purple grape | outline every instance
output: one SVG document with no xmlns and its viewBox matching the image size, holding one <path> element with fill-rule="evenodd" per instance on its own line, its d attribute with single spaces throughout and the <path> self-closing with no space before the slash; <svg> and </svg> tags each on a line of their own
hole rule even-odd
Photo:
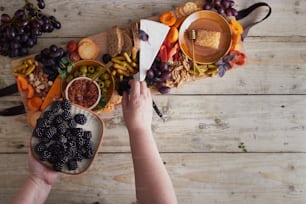
<svg viewBox="0 0 306 204">
<path fill-rule="evenodd" d="M 221 6 L 221 0 L 215 0 L 214 3 L 214 7 L 216 8 L 220 8 Z"/>
<path fill-rule="evenodd" d="M 153 79 L 154 78 L 154 74 L 153 70 L 149 69 L 148 71 L 147 69 L 146 76 L 148 79 Z"/>
<path fill-rule="evenodd" d="M 211 10 L 213 8 L 211 4 L 205 4 L 204 8 L 202 9 L 207 10 Z"/>
<path fill-rule="evenodd" d="M 171 72 L 167 71 L 168 72 L 163 72 L 160 78 L 161 78 L 162 81 L 165 81 L 171 78 Z"/>
<path fill-rule="evenodd" d="M 164 86 L 158 89 L 158 91 L 162 94 L 166 94 L 170 92 L 171 88 L 167 86 Z"/>
<path fill-rule="evenodd" d="M 219 8 L 217 11 L 219 14 L 224 15 L 225 14 L 225 10 L 223 8 Z"/>
<path fill-rule="evenodd" d="M 167 63 L 163 62 L 162 62 L 160 66 L 160 71 L 163 72 L 168 72 L 169 71 L 169 67 Z"/>
<path fill-rule="evenodd" d="M 138 36 L 140 40 L 144 41 L 148 41 L 149 40 L 149 36 L 148 35 L 145 31 L 141 30 L 139 30 Z"/>
<path fill-rule="evenodd" d="M 238 12 L 235 8 L 231 8 L 232 15 L 236 17 L 238 14 Z"/>
<path fill-rule="evenodd" d="M 221 4 L 225 9 L 230 7 L 230 2 L 227 0 L 222 0 L 221 3 Z"/>
<path fill-rule="evenodd" d="M 231 8 L 227 8 L 226 10 L 225 8 L 225 15 L 228 16 L 232 16 L 233 14 L 232 13 L 232 9 Z"/>
<path fill-rule="evenodd" d="M 37 2 L 37 6 L 41 9 L 44 9 L 45 7 L 45 2 L 42 0 L 41 0 Z"/>
<path fill-rule="evenodd" d="M 8 23 L 11 19 L 11 18 L 7 13 L 6 15 L 5 13 L 1 15 L 1 22 L 4 23 Z"/>
<path fill-rule="evenodd" d="M 25 14 L 24 10 L 20 9 L 18 9 L 17 11 L 16 9 L 15 15 L 14 13 L 15 18 L 20 19 L 18 18 L 22 18 Z"/>
<path fill-rule="evenodd" d="M 232 7 L 230 8 L 234 7 L 235 3 L 233 0 L 229 0 L 229 7 Z"/>
</svg>

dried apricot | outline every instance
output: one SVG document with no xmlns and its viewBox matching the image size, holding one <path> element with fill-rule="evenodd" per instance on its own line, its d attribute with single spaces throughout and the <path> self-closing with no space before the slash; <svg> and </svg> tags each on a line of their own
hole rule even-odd
<svg viewBox="0 0 306 204">
<path fill-rule="evenodd" d="M 43 102 L 41 98 L 36 96 L 31 98 L 29 100 L 28 98 L 27 106 L 30 110 L 34 111 L 38 111 L 40 108 Z"/>
<path fill-rule="evenodd" d="M 161 23 L 162 23 L 169 26 L 173 26 L 176 22 L 177 19 L 176 19 L 175 15 L 171 12 L 166 12 L 160 15 L 160 19 L 159 19 Z"/>
<path fill-rule="evenodd" d="M 167 35 L 166 40 L 167 43 L 173 43 L 177 41 L 179 36 L 179 33 L 177 28 L 175 27 L 171 27 Z"/>
</svg>

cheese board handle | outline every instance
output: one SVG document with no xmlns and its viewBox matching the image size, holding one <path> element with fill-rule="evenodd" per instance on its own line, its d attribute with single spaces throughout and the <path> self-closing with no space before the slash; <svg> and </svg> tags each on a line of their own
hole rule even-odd
<svg viewBox="0 0 306 204">
<path fill-rule="evenodd" d="M 246 17 L 251 13 L 257 9 L 261 7 L 267 7 L 268 9 L 267 14 L 260 20 L 252 23 L 248 25 L 244 26 L 244 31 L 242 35 L 242 42 L 247 36 L 249 31 L 252 27 L 268 18 L 271 14 L 272 13 L 272 9 L 270 5 L 264 2 L 259 2 L 252 5 L 245 9 L 238 11 L 238 15 L 236 16 L 236 20 L 241 20 Z"/>
</svg>

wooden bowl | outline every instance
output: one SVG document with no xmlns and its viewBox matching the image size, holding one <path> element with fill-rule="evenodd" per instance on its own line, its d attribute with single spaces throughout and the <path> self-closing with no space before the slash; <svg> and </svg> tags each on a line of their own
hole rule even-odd
<svg viewBox="0 0 306 204">
<path fill-rule="evenodd" d="M 80 67 L 84 65 L 87 66 L 101 67 L 110 77 L 109 79 L 111 83 L 110 82 L 110 86 L 107 91 L 104 95 L 106 98 L 106 103 L 105 107 L 110 103 L 111 99 L 114 94 L 115 88 L 115 81 L 110 71 L 111 70 L 106 69 L 104 64 L 99 61 L 95 60 L 80 60 L 74 64 L 73 68 L 70 74 L 71 75 L 73 76 L 80 68 Z M 97 107 L 93 108 L 93 111 L 98 112 L 104 111 L 103 110 L 103 108 L 95 108 Z M 68 81 L 64 81 L 62 86 L 63 90 L 64 93 L 65 91 L 65 89 L 68 83 L 66 82 Z M 91 78 L 94 76 L 85 76 Z M 103 94 L 102 91 L 101 89 L 101 94 Z M 99 78 L 95 80 L 97 81 Z M 64 94 L 65 96 L 65 93 Z"/>
<path fill-rule="evenodd" d="M 221 33 L 219 45 L 219 48 L 217 49 L 194 45 L 195 62 L 202 64 L 211 64 L 219 60 L 229 52 L 232 42 L 232 34 L 230 26 L 227 20 L 223 16 L 213 11 L 203 10 L 194 13 L 187 17 L 182 24 L 180 28 L 179 35 L 179 44 L 182 50 L 185 55 L 192 59 L 192 41 L 189 39 L 188 32 L 189 31 L 194 29 L 195 30 L 203 29 L 204 30 L 220 32 Z"/>
<path fill-rule="evenodd" d="M 103 140 L 104 130 L 104 123 L 102 119 L 94 112 L 77 105 L 72 105 L 70 112 L 73 115 L 80 113 L 84 114 L 87 118 L 87 120 L 86 124 L 82 125 L 78 124 L 76 128 L 83 128 L 83 130 L 90 131 L 92 132 L 92 136 L 91 140 L 93 144 L 93 157 L 90 159 L 84 159 L 80 162 L 78 162 L 78 168 L 75 170 L 71 170 L 73 171 L 68 170 L 67 166 L 65 164 L 61 172 L 66 174 L 75 175 L 83 173 L 88 170 L 88 169 L 92 164 L 98 152 Z M 46 161 L 41 161 L 38 155 L 35 151 L 35 145 L 39 143 L 39 139 L 32 134 L 30 143 L 31 145 L 30 146 L 32 153 L 37 160 L 38 161 L 49 168 L 52 169 L 52 164 Z M 49 110 L 50 108 L 49 106 L 45 111 Z M 42 118 L 43 114 L 42 112 L 41 116 Z"/>
</svg>

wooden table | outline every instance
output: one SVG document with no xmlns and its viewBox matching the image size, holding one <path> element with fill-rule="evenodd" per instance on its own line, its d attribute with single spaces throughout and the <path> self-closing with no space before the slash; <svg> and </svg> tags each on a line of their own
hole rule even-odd
<svg viewBox="0 0 306 204">
<path fill-rule="evenodd" d="M 248 56 L 248 62 L 246 66 L 227 73 L 223 79 L 218 77 L 194 82 L 172 91 L 170 95 L 154 96 L 155 101 L 170 118 L 165 123 L 155 115 L 153 119 L 153 131 L 163 160 L 173 181 L 179 203 L 185 204 L 215 203 L 219 204 L 230 203 L 248 203 L 269 204 L 306 203 L 306 133 L 305 129 L 306 117 L 306 39 L 305 14 L 306 1 L 276 0 L 265 0 L 274 8 L 271 17 L 251 30 L 245 42 L 245 49 Z M 123 122 L 120 105 L 111 114 L 101 114 L 106 126 L 104 142 L 100 152 L 91 169 L 83 175 L 77 176 L 62 175 L 54 187 L 46 203 L 103 203 L 107 204 L 136 203 L 133 168 L 127 132 Z M 67 1 L 47 0 L 47 13 L 56 15 L 63 25 L 62 29 L 51 34 L 44 35 L 31 53 L 35 53 L 45 47 L 66 42 L 71 39 L 78 39 L 110 29 L 112 25 L 122 25 L 172 9 L 185 0 L 151 1 L 145 0 L 75 1 Z M 25 116 L 21 115 L 14 117 L 0 117 L 0 203 L 7 203 L 21 185 L 27 174 L 27 154 L 31 129 L 27 126 Z M 0 57 L 0 88 L 15 82 L 11 73 L 10 58 Z M 11 14 L 23 4 L 23 0 L 9 1 L 1 0 L 0 11 Z M 17 95 L 0 98 L 0 107 L 5 108 L 19 103 L 21 98 Z M 256 1 L 237 0 L 237 9 L 245 8 Z M 237 147 L 241 142 L 245 144 L 247 154 Z M 261 13 L 254 13 L 250 18 L 255 19 Z"/>
</svg>

